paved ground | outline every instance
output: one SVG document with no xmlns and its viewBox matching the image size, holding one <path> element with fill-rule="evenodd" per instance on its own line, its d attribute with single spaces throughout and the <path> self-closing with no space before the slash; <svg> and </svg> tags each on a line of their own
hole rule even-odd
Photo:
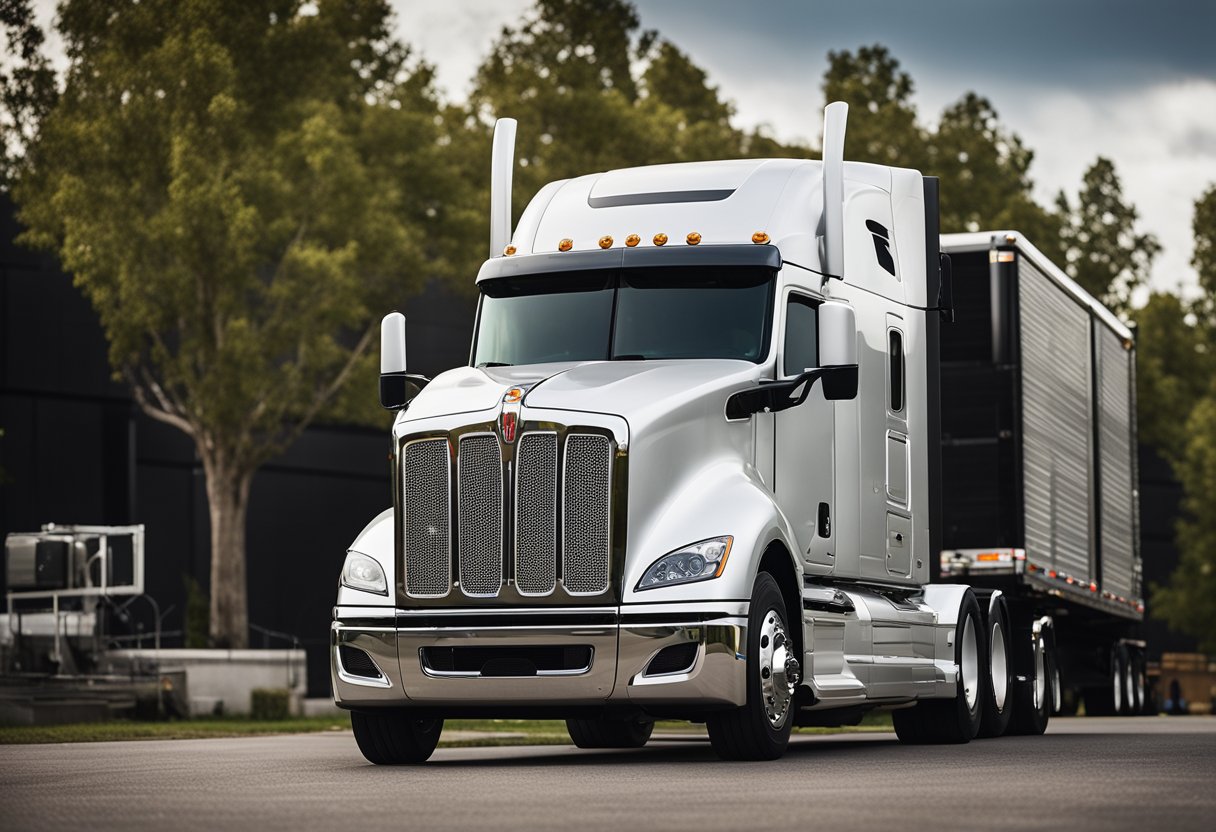
<svg viewBox="0 0 1216 832">
<path fill-rule="evenodd" d="M 1124 829 L 1211 830 L 1216 816 L 1216 718 L 1056 719 L 1047 736 L 978 741 L 962 747 L 903 747 L 889 733 L 799 737 L 779 763 L 719 763 L 703 738 L 663 738 L 636 752 L 588 752 L 562 746 L 441 750 L 423 767 L 377 768 L 364 763 L 349 732 L 254 738 L 0 747 L 0 829 L 258 829 L 373 829 L 612 830 L 872 829 Z"/>
</svg>

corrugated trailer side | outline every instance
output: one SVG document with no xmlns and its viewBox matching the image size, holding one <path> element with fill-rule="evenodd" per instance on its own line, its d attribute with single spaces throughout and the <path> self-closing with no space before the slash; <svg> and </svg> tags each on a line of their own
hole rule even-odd
<svg viewBox="0 0 1216 832">
<path fill-rule="evenodd" d="M 942 236 L 942 250 L 953 258 L 956 324 L 942 328 L 943 518 L 942 579 L 967 581 L 980 590 L 1002 590 L 1023 620 L 1051 620 L 1056 642 L 1061 688 L 1089 691 L 1090 710 L 1127 710 L 1105 699 L 1143 700 L 1143 661 L 1137 626 L 1143 615 L 1137 521 L 1134 340 L 1130 330 L 1015 231 Z"/>
</svg>

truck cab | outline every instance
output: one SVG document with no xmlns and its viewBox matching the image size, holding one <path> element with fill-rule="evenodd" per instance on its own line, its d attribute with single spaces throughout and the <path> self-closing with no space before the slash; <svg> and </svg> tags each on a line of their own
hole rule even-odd
<svg viewBox="0 0 1216 832">
<path fill-rule="evenodd" d="M 940 473 L 936 340 L 946 284 L 938 248 L 936 181 L 911 170 L 843 162 L 845 104 L 825 112 L 824 160 L 749 160 L 663 165 L 591 174 L 542 187 L 513 227 L 509 215 L 514 122 L 500 121 L 495 140 L 490 256 L 476 277 L 480 295 L 469 364 L 427 380 L 407 373 L 402 316 L 388 315 L 382 331 L 382 404 L 398 411 L 392 432 L 393 508 L 375 518 L 350 546 L 334 611 L 332 665 L 335 700 L 350 711 L 359 746 L 373 763 L 412 762 L 429 758 L 445 717 L 530 715 L 566 719 L 573 741 L 586 748 L 642 745 L 659 717 L 705 722 L 718 754 L 732 759 L 770 759 L 783 753 L 793 725 L 840 724 L 876 707 L 897 708 L 896 727 L 907 741 L 966 741 L 979 732 L 995 678 L 1010 671 L 994 665 L 985 611 L 967 586 L 928 583 Z"/>
</svg>

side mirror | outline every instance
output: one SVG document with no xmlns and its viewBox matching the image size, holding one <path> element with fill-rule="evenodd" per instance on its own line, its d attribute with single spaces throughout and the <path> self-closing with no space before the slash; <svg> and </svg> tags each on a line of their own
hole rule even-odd
<svg viewBox="0 0 1216 832">
<path fill-rule="evenodd" d="M 824 397 L 829 400 L 848 400 L 856 397 L 858 386 L 857 335 L 854 309 L 849 305 L 833 301 L 827 301 L 819 306 L 819 353 L 821 366 L 807 369 L 795 378 L 779 381 L 762 381 L 758 387 L 735 393 L 727 399 L 725 416 L 729 419 L 741 419 L 760 412 L 776 412 L 800 405 L 806 400 L 815 381 L 821 381 Z"/>
<path fill-rule="evenodd" d="M 381 355 L 380 400 L 382 407 L 389 410 L 399 410 L 405 408 L 430 380 L 422 376 L 410 374 L 406 371 L 405 317 L 397 312 L 393 312 L 383 318 L 381 326 Z"/>
<path fill-rule="evenodd" d="M 825 371 L 821 377 L 825 399 L 833 400 L 849 400 L 856 397 L 858 386 L 858 368 L 857 333 L 854 309 L 849 305 L 834 301 L 827 301 L 819 306 L 819 352 L 821 369 Z"/>
</svg>

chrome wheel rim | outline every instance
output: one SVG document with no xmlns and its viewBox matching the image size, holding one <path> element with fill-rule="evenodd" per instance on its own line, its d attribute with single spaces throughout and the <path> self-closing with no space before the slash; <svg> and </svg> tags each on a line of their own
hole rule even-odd
<svg viewBox="0 0 1216 832">
<path fill-rule="evenodd" d="M 1116 714 L 1121 714 L 1124 710 L 1123 706 L 1124 694 L 1124 676 L 1123 669 L 1120 662 L 1116 660 L 1114 669 L 1112 674 L 1113 680 L 1113 696 L 1114 710 Z"/>
<path fill-rule="evenodd" d="M 978 641 L 973 619 L 969 614 L 964 622 L 961 645 L 961 677 L 966 704 L 969 711 L 974 710 L 978 701 L 980 672 L 979 661 Z"/>
<path fill-rule="evenodd" d="M 759 660 L 760 687 L 766 717 L 773 728 L 781 728 L 788 717 L 795 688 L 800 678 L 800 664 L 793 651 L 793 645 L 788 636 L 781 615 L 773 608 L 765 614 L 761 628 Z"/>
<path fill-rule="evenodd" d="M 995 620 L 991 631 L 990 671 L 992 688 L 994 695 L 995 706 L 1000 713 L 1004 711 L 1008 688 L 1008 665 L 1003 630 L 1000 620 Z"/>
<path fill-rule="evenodd" d="M 1045 707 L 1046 693 L 1045 643 L 1041 637 L 1036 637 L 1034 647 L 1034 669 L 1035 675 L 1033 689 L 1033 702 L 1035 710 L 1040 710 Z"/>
</svg>

